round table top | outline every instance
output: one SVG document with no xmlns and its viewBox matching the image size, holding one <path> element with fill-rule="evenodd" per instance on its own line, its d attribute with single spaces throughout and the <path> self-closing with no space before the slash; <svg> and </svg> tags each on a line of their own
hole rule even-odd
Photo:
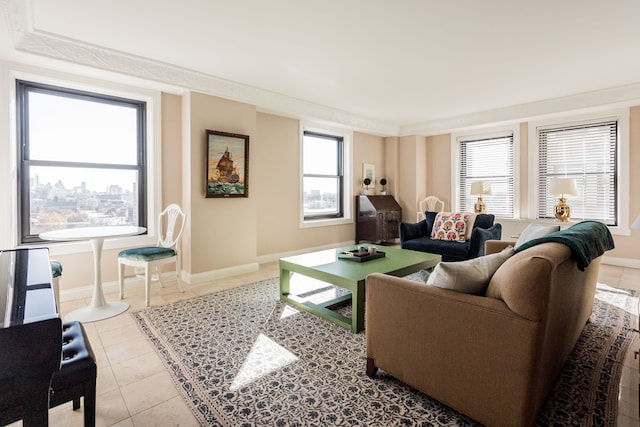
<svg viewBox="0 0 640 427">
<path fill-rule="evenodd" d="M 57 240 L 61 241 L 80 240 L 86 240 L 100 238 L 106 238 L 138 235 L 145 232 L 147 228 L 134 226 L 102 226 L 100 227 L 87 227 L 63 229 L 45 232 L 39 234 L 39 238 L 46 240 Z"/>
</svg>

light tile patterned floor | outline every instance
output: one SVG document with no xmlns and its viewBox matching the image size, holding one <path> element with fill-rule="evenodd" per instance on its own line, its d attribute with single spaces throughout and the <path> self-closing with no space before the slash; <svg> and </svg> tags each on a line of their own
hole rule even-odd
<svg viewBox="0 0 640 427">
<path fill-rule="evenodd" d="M 198 426 L 197 422 L 176 389 L 158 357 L 127 312 L 110 319 L 84 324 L 98 361 L 97 402 L 97 426 Z M 164 289 L 157 286 L 153 288 L 151 304 L 155 306 L 273 277 L 278 276 L 278 266 L 276 262 L 261 265 L 258 272 L 186 287 L 186 293 L 179 293 L 176 282 L 169 282 Z M 634 351 L 640 349 L 640 341 L 636 338 L 627 356 L 620 389 L 620 400 L 618 426 L 640 426 L 638 406 L 638 360 L 634 360 Z M 600 273 L 600 282 L 612 286 L 640 290 L 640 270 L 602 265 Z M 71 402 L 50 411 L 50 425 L 68 427 L 83 426 L 82 410 L 74 412 L 71 408 Z M 126 301 L 135 309 L 142 308 L 144 304 L 144 290 L 140 288 L 126 289 Z M 62 315 L 89 303 L 88 299 L 61 303 Z M 115 300 L 118 294 L 107 294 L 107 300 Z"/>
</svg>

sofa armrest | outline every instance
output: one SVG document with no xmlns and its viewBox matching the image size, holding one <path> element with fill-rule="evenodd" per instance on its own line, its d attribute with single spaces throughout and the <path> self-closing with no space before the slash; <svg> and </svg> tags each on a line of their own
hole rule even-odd
<svg viewBox="0 0 640 427">
<path fill-rule="evenodd" d="M 523 424 L 523 418 L 532 417 L 528 408 L 530 396 L 526 392 L 532 388 L 530 370 L 539 353 L 537 341 L 541 324 L 516 315 L 500 300 L 442 289 L 406 279 L 376 273 L 368 276 L 366 286 L 366 348 L 368 363 L 372 364 L 374 372 L 378 368 L 481 422 L 490 422 L 506 408 L 518 414 L 518 419 L 510 419 L 506 424 Z"/>
<path fill-rule="evenodd" d="M 470 258 L 476 258 L 485 255 L 485 242 L 488 240 L 500 240 L 501 236 L 502 228 L 501 224 L 497 223 L 489 228 L 485 229 L 478 227 L 474 228 L 470 240 Z"/>
<path fill-rule="evenodd" d="M 500 252 L 509 246 L 515 246 L 515 242 L 511 241 L 501 240 L 485 240 L 485 255 L 487 255 Z"/>
<path fill-rule="evenodd" d="M 405 241 L 415 239 L 429 234 L 428 225 L 426 219 L 416 223 L 401 222 L 399 225 L 399 233 L 401 247 Z"/>
</svg>

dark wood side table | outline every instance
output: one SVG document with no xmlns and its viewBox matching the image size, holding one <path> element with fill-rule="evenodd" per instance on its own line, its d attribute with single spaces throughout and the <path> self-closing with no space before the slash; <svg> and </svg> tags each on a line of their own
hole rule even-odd
<svg viewBox="0 0 640 427">
<path fill-rule="evenodd" d="M 393 196 L 387 195 L 358 195 L 356 198 L 356 231 L 355 242 L 358 243 L 362 241 L 384 244 L 399 237 L 399 225 L 402 220 L 402 209 Z"/>
</svg>

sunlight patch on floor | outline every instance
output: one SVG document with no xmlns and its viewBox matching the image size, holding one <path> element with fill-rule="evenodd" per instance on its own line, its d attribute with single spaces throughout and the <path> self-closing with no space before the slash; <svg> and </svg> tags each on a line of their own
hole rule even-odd
<svg viewBox="0 0 640 427">
<path fill-rule="evenodd" d="M 231 385 L 229 390 L 234 391 L 264 376 L 298 360 L 298 357 L 271 339 L 261 333 L 257 338 L 252 348 Z"/>
<path fill-rule="evenodd" d="M 280 319 L 283 319 L 294 315 L 299 313 L 299 310 L 287 305 L 288 306 L 285 306 L 280 317 Z"/>
</svg>

